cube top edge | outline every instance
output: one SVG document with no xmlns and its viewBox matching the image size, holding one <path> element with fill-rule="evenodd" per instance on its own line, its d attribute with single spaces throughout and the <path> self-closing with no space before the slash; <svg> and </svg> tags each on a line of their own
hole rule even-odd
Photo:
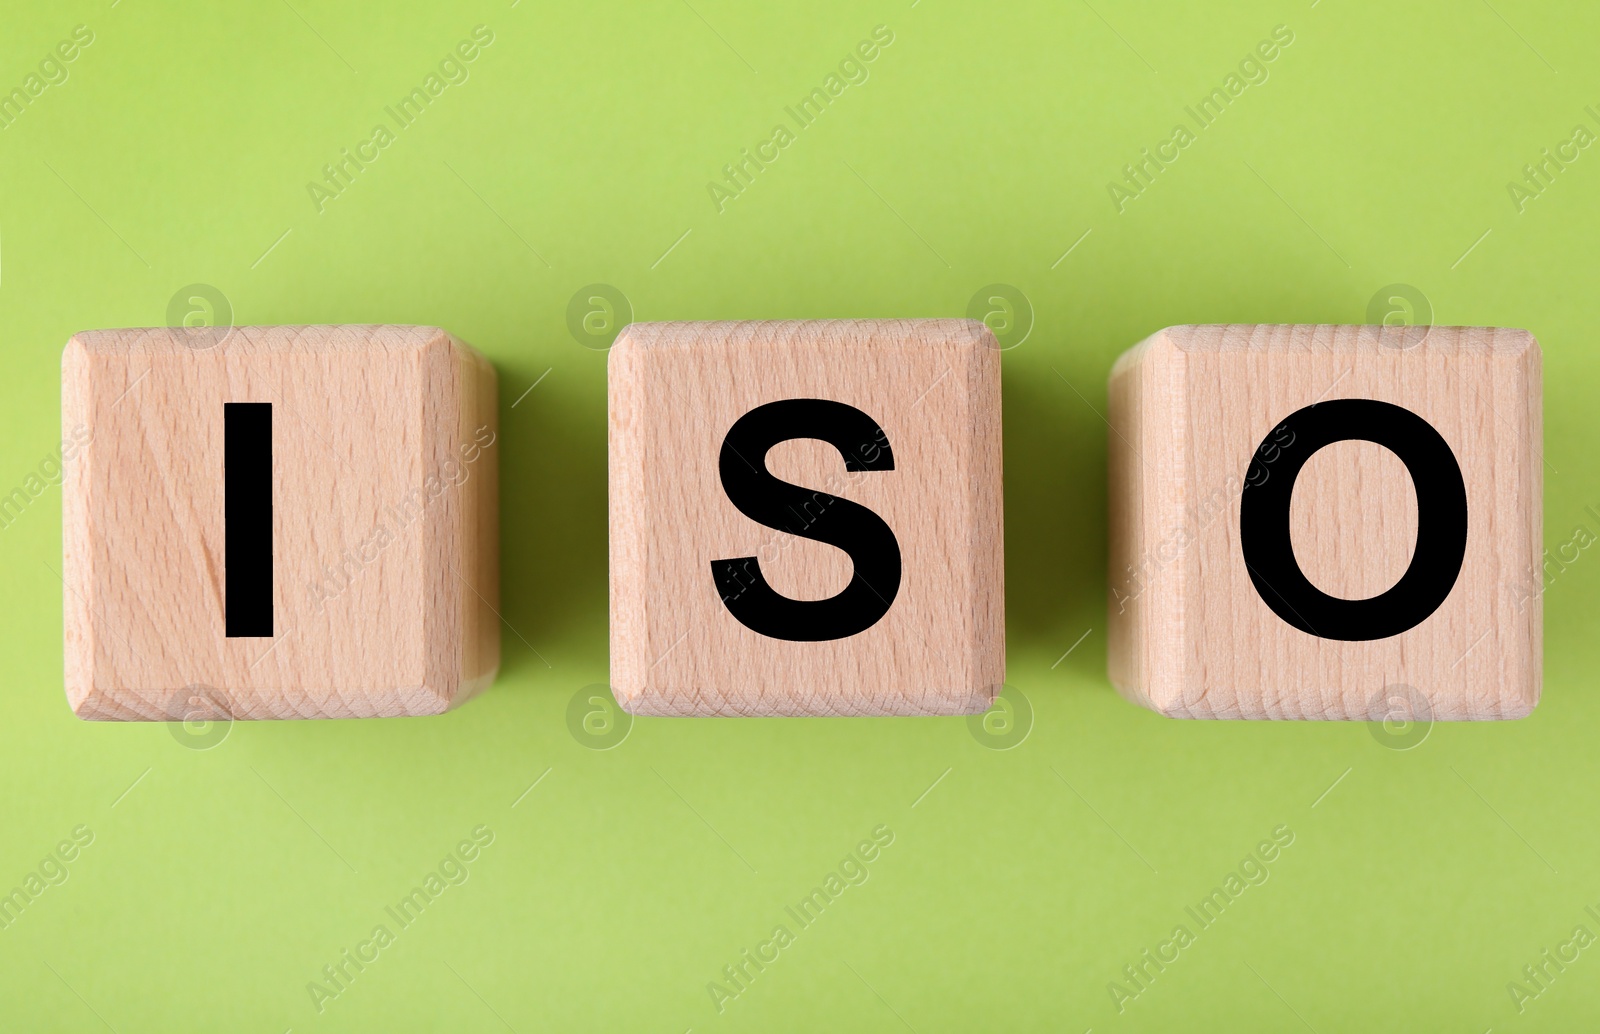
<svg viewBox="0 0 1600 1034">
<path fill-rule="evenodd" d="M 962 318 L 853 319 L 634 322 L 623 329 L 613 345 L 611 354 L 688 348 L 710 343 L 761 345 L 850 343 L 853 347 L 902 347 L 909 345 L 985 347 L 1000 349 L 992 331 L 981 321 Z"/>
<path fill-rule="evenodd" d="M 64 348 L 64 359 L 77 352 L 87 357 L 122 357 L 135 352 L 146 354 L 179 354 L 204 351 L 236 353 L 284 354 L 298 352 L 323 353 L 368 350 L 376 346 L 393 353 L 423 352 L 432 347 L 452 344 L 470 349 L 463 340 L 436 326 L 373 324 L 317 324 L 309 325 L 243 325 L 227 327 L 163 327 L 82 330 L 71 337 Z"/>
<path fill-rule="evenodd" d="M 1381 348 L 1395 354 L 1421 346 L 1442 345 L 1487 352 L 1497 357 L 1517 357 L 1540 350 L 1535 336 L 1527 329 L 1460 325 L 1381 326 L 1366 324 L 1196 324 L 1170 326 L 1159 330 L 1123 354 L 1129 355 L 1160 344 L 1179 352 L 1280 350 L 1292 352 L 1368 352 Z"/>
</svg>

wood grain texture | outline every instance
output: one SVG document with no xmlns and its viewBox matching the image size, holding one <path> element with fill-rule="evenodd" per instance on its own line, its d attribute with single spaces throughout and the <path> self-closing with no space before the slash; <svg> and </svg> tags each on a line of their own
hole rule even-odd
<svg viewBox="0 0 1600 1034">
<path fill-rule="evenodd" d="M 1542 399 L 1540 349 L 1527 331 L 1483 328 L 1404 328 L 1240 325 L 1176 327 L 1159 332 L 1120 357 L 1110 377 L 1110 678 L 1125 697 L 1174 718 L 1381 719 L 1397 715 L 1396 698 L 1410 697 L 1416 719 L 1458 720 L 1520 718 L 1537 704 L 1541 683 L 1542 614 L 1540 594 L 1524 590 L 1542 555 Z M 1448 444 L 1461 469 L 1469 506 L 1466 551 L 1459 575 L 1444 602 L 1425 621 L 1398 635 L 1366 641 L 1326 640 L 1295 628 L 1269 609 L 1253 585 L 1239 549 L 1240 504 L 1253 454 L 1286 416 L 1314 403 L 1347 398 L 1374 399 L 1407 408 L 1429 422 Z M 1408 566 L 1418 537 L 1416 493 L 1406 468 L 1390 451 L 1367 441 L 1345 441 L 1326 446 L 1308 459 L 1295 484 L 1290 513 L 1291 538 L 1300 568 L 1319 590 L 1342 599 L 1365 599 L 1388 589 Z"/>
<path fill-rule="evenodd" d="M 359 717 L 434 714 L 455 706 L 493 681 L 498 665 L 497 403 L 494 368 L 482 355 L 438 328 L 391 326 L 306 326 L 92 331 L 74 336 L 62 354 L 63 427 L 87 426 L 91 442 L 64 477 L 65 683 L 73 712 L 86 719 L 139 720 Z M 223 416 L 226 401 L 272 404 L 273 637 L 227 638 L 224 634 L 225 578 Z"/>
<path fill-rule="evenodd" d="M 634 713 L 664 715 L 875 715 L 976 713 L 988 708 L 1004 680 L 1004 614 L 999 353 L 989 329 L 971 320 L 832 320 L 633 324 L 620 335 L 609 356 L 610 543 L 612 688 L 622 706 Z M 833 399 L 866 412 L 885 430 L 895 459 L 894 470 L 847 473 L 841 453 L 819 440 L 803 439 L 780 443 L 766 455 L 767 470 L 782 480 L 860 503 L 884 518 L 898 540 L 904 566 L 901 587 L 885 616 L 861 633 L 832 641 L 794 642 L 761 636 L 738 622 L 723 603 L 709 568 L 713 560 L 754 555 L 771 587 L 792 599 L 824 599 L 841 591 L 853 575 L 852 560 L 834 547 L 765 527 L 736 510 L 721 486 L 717 461 L 726 433 L 738 418 L 764 403 L 795 398 Z"/>
</svg>

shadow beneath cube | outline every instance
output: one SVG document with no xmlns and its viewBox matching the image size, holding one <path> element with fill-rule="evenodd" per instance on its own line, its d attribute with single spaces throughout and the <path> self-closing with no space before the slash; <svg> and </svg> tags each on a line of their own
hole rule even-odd
<svg viewBox="0 0 1600 1034">
<path fill-rule="evenodd" d="M 598 384 L 599 401 L 552 389 L 548 381 L 524 395 L 542 371 L 503 364 L 499 366 L 500 432 L 499 478 L 502 640 L 502 675 L 529 669 L 544 671 L 557 653 L 572 654 L 565 641 L 605 641 L 608 584 L 607 445 L 603 379 Z M 579 370 L 554 369 L 549 377 L 583 375 Z"/>
<path fill-rule="evenodd" d="M 1074 365 L 1006 362 L 1003 372 L 1004 483 L 1008 653 L 1024 651 L 1060 656 L 1091 628 L 1090 637 L 1060 662 L 1060 668 L 1103 681 L 1107 588 L 1107 438 L 1110 432 L 1105 420 L 1105 371 L 1088 356 Z"/>
</svg>

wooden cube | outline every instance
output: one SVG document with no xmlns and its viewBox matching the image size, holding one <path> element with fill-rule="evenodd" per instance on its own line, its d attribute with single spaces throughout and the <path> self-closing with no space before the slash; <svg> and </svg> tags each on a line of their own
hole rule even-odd
<svg viewBox="0 0 1600 1034">
<path fill-rule="evenodd" d="M 492 681 L 498 665 L 497 406 L 494 369 L 484 357 L 440 329 L 389 325 L 115 330 L 81 333 L 68 342 L 63 357 L 63 427 L 86 427 L 90 442 L 64 478 L 65 682 L 70 706 L 82 718 L 123 720 L 396 716 L 442 713 Z"/>
<path fill-rule="evenodd" d="M 652 715 L 874 715 L 975 713 L 987 709 L 1004 681 L 1004 657 L 999 352 L 993 334 L 976 320 L 928 319 L 633 324 L 620 335 L 609 355 L 612 690 L 626 710 Z"/>
<path fill-rule="evenodd" d="M 1163 330 L 1119 358 L 1110 377 L 1110 529 L 1109 672 L 1121 694 L 1173 717 L 1308 719 L 1494 719 L 1522 717 L 1537 704 L 1541 681 L 1541 596 L 1527 587 L 1541 556 L 1541 369 L 1539 347 L 1526 331 L 1483 328 L 1315 326 L 1187 326 Z"/>
</svg>

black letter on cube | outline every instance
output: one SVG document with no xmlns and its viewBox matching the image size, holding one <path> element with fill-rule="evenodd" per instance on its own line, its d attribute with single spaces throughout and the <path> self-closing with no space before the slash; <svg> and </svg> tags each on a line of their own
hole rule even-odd
<svg viewBox="0 0 1600 1034">
<path fill-rule="evenodd" d="M 1331 640 L 1366 641 L 1399 635 L 1426 620 L 1447 598 L 1459 574 L 1465 554 L 1468 516 L 1465 486 L 1458 461 L 1441 435 L 1424 419 L 1404 407 L 1369 399 L 1338 399 L 1305 407 L 1287 417 L 1254 454 L 1241 501 L 1240 536 L 1244 562 L 1260 598 L 1284 621 L 1306 633 Z M 1306 578 L 1294 556 L 1290 526 L 1290 505 L 1296 477 L 1312 454 L 1326 445 L 1345 440 L 1368 440 L 1389 449 L 1404 462 L 1414 483 L 1417 505 L 1417 541 L 1409 568 L 1389 590 L 1368 599 L 1346 600 L 1323 593 Z M 1270 446 L 1274 454 L 1269 471 L 1261 459 Z M 1283 432 L 1292 435 L 1287 443 L 1276 440 Z"/>
<path fill-rule="evenodd" d="M 224 403 L 224 603 L 225 637 L 273 637 L 272 403 L 229 403 Z"/>
<path fill-rule="evenodd" d="M 711 569 L 723 603 L 738 621 L 759 634 L 781 640 L 809 642 L 842 639 L 867 630 L 887 613 L 898 592 L 902 573 L 900 549 L 894 533 L 874 511 L 851 501 L 784 482 L 767 472 L 765 459 L 769 448 L 790 439 L 815 438 L 831 444 L 844 458 L 847 472 L 894 470 L 893 456 L 884 431 L 873 418 L 848 404 L 822 399 L 791 399 L 764 404 L 741 416 L 727 433 L 719 457 L 720 480 L 729 499 L 746 516 L 770 528 L 841 548 L 855 564 L 851 580 L 839 594 L 824 600 L 795 600 L 781 595 L 767 583 L 754 556 L 712 561 Z"/>
</svg>

